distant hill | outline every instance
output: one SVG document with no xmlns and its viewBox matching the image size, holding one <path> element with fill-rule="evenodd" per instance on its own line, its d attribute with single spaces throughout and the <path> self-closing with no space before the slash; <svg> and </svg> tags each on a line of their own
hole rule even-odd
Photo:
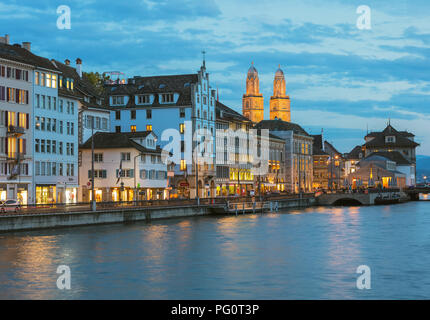
<svg viewBox="0 0 430 320">
<path fill-rule="evenodd" d="M 417 169 L 417 182 L 419 182 L 423 180 L 422 177 L 424 176 L 428 176 L 427 181 L 430 181 L 430 156 L 418 155 L 417 154 L 417 159 L 416 163 Z"/>
</svg>

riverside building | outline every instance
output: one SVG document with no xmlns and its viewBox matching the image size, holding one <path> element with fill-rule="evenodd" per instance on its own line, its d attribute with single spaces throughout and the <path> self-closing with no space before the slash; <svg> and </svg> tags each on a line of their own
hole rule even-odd
<svg viewBox="0 0 430 320">
<path fill-rule="evenodd" d="M 205 61 L 197 73 L 189 74 L 164 76 L 136 77 L 128 79 L 127 83 L 110 82 L 105 85 L 106 101 L 110 109 L 110 126 L 111 132 L 121 133 L 126 132 L 153 131 L 159 138 L 158 142 L 161 148 L 169 143 L 169 137 L 164 137 L 162 132 L 170 132 L 180 138 L 173 153 L 175 160 L 171 180 L 172 196 L 180 198 L 209 197 L 215 196 L 216 188 L 215 180 L 216 176 L 215 157 L 215 110 L 216 92 L 210 86 L 209 75 L 206 71 Z M 205 140 L 207 145 L 197 153 L 193 152 L 198 142 L 201 146 Z M 206 131 L 206 138 L 202 135 L 200 131 Z M 204 150 L 204 159 L 200 153 Z"/>
<path fill-rule="evenodd" d="M 94 173 L 95 201 L 100 202 L 110 202 L 161 199 L 169 199 L 167 167 L 162 156 L 162 151 L 158 144 L 158 137 L 151 131 L 142 131 L 144 132 L 114 133 L 97 132 L 94 136 Z M 82 155 L 82 161 L 79 178 L 81 187 L 80 194 L 84 203 L 92 200 L 91 180 L 92 176 L 91 165 L 92 156 L 91 151 L 91 137 L 80 148 Z"/>
</svg>

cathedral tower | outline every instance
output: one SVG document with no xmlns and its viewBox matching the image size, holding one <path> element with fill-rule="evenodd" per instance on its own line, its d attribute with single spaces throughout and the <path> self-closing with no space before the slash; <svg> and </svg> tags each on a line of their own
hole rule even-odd
<svg viewBox="0 0 430 320">
<path fill-rule="evenodd" d="M 264 108 L 263 95 L 259 91 L 259 79 L 257 71 L 252 62 L 252 64 L 248 71 L 246 82 L 246 94 L 243 95 L 243 115 L 255 123 L 259 122 L 264 119 Z"/>
<path fill-rule="evenodd" d="M 282 70 L 281 70 L 279 65 L 279 67 L 275 74 L 274 85 L 274 91 L 273 95 L 270 100 L 270 119 L 272 120 L 276 118 L 289 122 L 291 121 L 290 98 L 286 94 L 286 84 L 284 74 Z"/>
</svg>

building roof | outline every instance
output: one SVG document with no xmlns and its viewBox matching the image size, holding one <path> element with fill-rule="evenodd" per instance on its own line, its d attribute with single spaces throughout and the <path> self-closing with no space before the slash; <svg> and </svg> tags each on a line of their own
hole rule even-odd
<svg viewBox="0 0 430 320">
<path fill-rule="evenodd" d="M 69 78 L 73 79 L 74 83 L 74 95 L 81 98 L 85 95 L 92 97 L 96 99 L 102 99 L 101 95 L 99 94 L 94 86 L 83 72 L 82 77 L 80 77 L 76 69 L 76 68 L 53 59 L 52 61 L 55 65 L 62 73 L 63 77 Z M 60 87 L 62 88 L 58 88 L 59 94 L 68 95 L 73 92 L 64 87 Z M 92 106 L 100 108 L 102 106 L 92 103 L 83 103 L 88 106 Z"/>
<path fill-rule="evenodd" d="M 251 121 L 247 118 L 241 114 L 226 106 L 222 103 L 218 101 L 216 101 L 216 118 L 220 120 L 232 121 L 247 122 L 251 123 Z"/>
<path fill-rule="evenodd" d="M 365 143 L 365 147 L 407 147 L 414 148 L 420 145 L 408 138 L 414 136 L 413 134 L 406 132 L 400 132 L 395 129 L 389 123 L 386 128 L 381 132 L 372 132 L 365 136 L 367 137 L 373 138 L 373 139 Z M 386 142 L 385 136 L 395 136 L 395 142 Z"/>
<path fill-rule="evenodd" d="M 11 44 L 0 43 L 0 57 L 5 59 L 19 62 L 24 63 L 40 68 L 46 69 L 55 72 L 59 73 L 60 71 L 53 64 L 49 59 L 36 55 L 30 51 L 22 47 L 18 44 L 10 45 Z"/>
<path fill-rule="evenodd" d="M 310 135 L 314 138 L 313 143 L 313 150 L 312 154 L 315 155 L 329 155 L 324 151 L 323 150 L 323 138 L 322 134 L 318 135 Z"/>
<path fill-rule="evenodd" d="M 127 84 L 105 84 L 105 96 L 118 95 L 126 95 L 130 96 L 144 94 L 164 93 L 178 93 L 179 96 L 176 102 L 171 104 L 179 106 L 187 105 L 191 105 L 191 96 L 192 90 L 190 85 L 198 83 L 198 74 L 171 75 L 161 76 L 139 77 L 130 78 Z M 135 105 L 135 99 L 130 99 L 125 107 L 126 108 L 138 108 L 148 106 L 148 105 Z M 160 104 L 158 96 L 157 94 L 156 95 L 151 107 L 163 106 L 169 105 L 167 104 Z M 124 106 L 120 106 L 120 108 L 124 108 Z M 107 98 L 106 101 L 110 101 Z"/>
<path fill-rule="evenodd" d="M 344 157 L 332 144 L 327 141 L 324 141 L 325 146 L 325 150 L 330 149 L 332 149 L 334 153 L 342 158 L 344 158 Z M 330 154 L 330 152 L 327 153 Z"/>
<path fill-rule="evenodd" d="M 133 148 L 138 150 L 144 153 L 154 153 L 159 154 L 161 153 L 161 149 L 158 145 L 156 149 L 149 149 L 132 140 L 135 138 L 144 138 L 149 135 L 153 131 L 141 131 L 139 132 L 118 133 L 104 132 L 96 132 L 94 135 L 94 149 L 108 149 L 129 148 Z M 85 143 L 80 146 L 80 149 L 91 149 L 92 141 L 91 136 Z"/>
<path fill-rule="evenodd" d="M 358 145 L 354 147 L 350 152 L 345 154 L 345 158 L 349 160 L 355 160 L 360 159 L 363 157 L 364 153 L 361 145 Z M 362 155 L 360 158 L 360 154 Z"/>
<path fill-rule="evenodd" d="M 256 124 L 254 128 L 261 129 L 268 129 L 271 131 L 292 131 L 296 134 L 303 135 L 311 137 L 300 125 L 290 122 L 287 122 L 280 119 L 275 119 L 277 120 L 263 120 Z"/>
<path fill-rule="evenodd" d="M 383 157 L 391 161 L 396 162 L 397 165 L 409 165 L 412 163 L 404 157 L 400 152 L 396 151 L 391 151 L 393 152 L 374 152 L 367 156 L 364 160 L 365 160 L 377 157 Z"/>
</svg>

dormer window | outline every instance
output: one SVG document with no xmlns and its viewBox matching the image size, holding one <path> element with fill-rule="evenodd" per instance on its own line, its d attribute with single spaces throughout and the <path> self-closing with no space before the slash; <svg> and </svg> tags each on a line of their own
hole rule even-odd
<svg viewBox="0 0 430 320">
<path fill-rule="evenodd" d="M 385 142 L 388 143 L 394 143 L 396 142 L 395 137 L 396 136 L 386 136 L 385 138 Z"/>
<path fill-rule="evenodd" d="M 70 83 L 70 89 L 73 90 L 74 90 L 74 85 L 73 78 Z"/>
<path fill-rule="evenodd" d="M 61 88 L 63 87 L 63 77 L 61 76 L 59 76 L 58 87 Z"/>
<path fill-rule="evenodd" d="M 68 79 L 66 79 L 66 88 L 69 89 L 70 89 L 70 80 Z"/>
<path fill-rule="evenodd" d="M 112 96 L 112 105 L 124 105 L 124 96 Z"/>
<path fill-rule="evenodd" d="M 138 95 L 138 104 L 149 104 L 150 102 L 150 95 Z"/>
<path fill-rule="evenodd" d="M 173 93 L 170 93 L 166 94 L 161 94 L 161 102 L 164 103 L 170 103 L 174 102 L 174 95 Z"/>
</svg>

